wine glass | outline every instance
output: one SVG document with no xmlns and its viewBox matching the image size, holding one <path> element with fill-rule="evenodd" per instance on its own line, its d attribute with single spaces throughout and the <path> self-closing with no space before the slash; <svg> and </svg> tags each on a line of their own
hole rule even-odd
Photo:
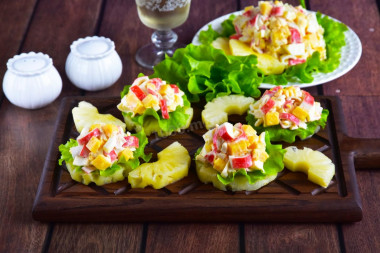
<svg viewBox="0 0 380 253">
<path fill-rule="evenodd" d="M 191 0 L 136 0 L 138 15 L 142 23 L 146 26 L 155 30 L 151 37 L 152 43 L 144 46 L 139 49 L 138 50 L 135 57 L 136 61 L 142 66 L 146 68 L 153 69 L 154 66 L 165 58 L 165 54 L 172 56 L 175 50 L 176 49 L 184 46 L 176 43 L 178 36 L 172 29 L 181 25 L 187 20 L 189 14 L 190 4 Z"/>
</svg>

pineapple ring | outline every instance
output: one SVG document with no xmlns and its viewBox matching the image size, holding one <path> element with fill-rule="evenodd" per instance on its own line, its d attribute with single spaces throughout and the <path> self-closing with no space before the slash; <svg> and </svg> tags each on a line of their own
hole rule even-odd
<svg viewBox="0 0 380 253">
<path fill-rule="evenodd" d="M 261 180 L 256 181 L 254 184 L 250 184 L 245 176 L 236 176 L 233 182 L 227 185 L 225 185 L 218 180 L 217 175 L 217 171 L 209 164 L 196 160 L 196 170 L 199 180 L 205 184 L 212 183 L 215 188 L 225 191 L 229 190 L 234 191 L 253 191 L 257 190 L 273 181 L 277 176 L 277 174 L 273 175 L 269 175 L 265 178 Z"/>
<path fill-rule="evenodd" d="M 187 176 L 191 160 L 190 156 L 186 148 L 182 146 L 179 142 L 174 142 L 163 150 L 157 154 L 158 160 L 152 163 L 145 163 L 141 165 L 128 174 L 128 181 L 131 185 L 132 188 L 144 188 L 149 185 L 156 189 L 160 189 L 183 178 Z"/>
<path fill-rule="evenodd" d="M 221 124 L 228 121 L 228 115 L 237 114 L 241 115 L 247 112 L 249 105 L 253 103 L 254 99 L 250 97 L 246 97 L 242 95 L 230 95 L 228 96 L 218 97 L 214 99 L 206 104 L 204 109 L 202 112 L 202 120 L 208 130 L 214 127 L 218 124 Z"/>
<path fill-rule="evenodd" d="M 126 124 L 127 130 L 131 131 L 135 130 L 136 132 L 140 132 L 143 128 L 146 135 L 147 136 L 151 135 L 151 134 L 156 132 L 159 137 L 163 137 L 171 135 L 174 132 L 179 132 L 184 129 L 187 129 L 190 125 L 191 121 L 193 117 L 193 108 L 189 107 L 187 107 L 184 112 L 190 116 L 184 126 L 178 129 L 171 131 L 164 131 L 160 129 L 158 122 L 154 117 L 149 117 L 145 118 L 143 126 L 140 125 L 135 123 L 131 118 L 131 117 L 126 114 L 123 114 L 124 120 Z"/>
<path fill-rule="evenodd" d="M 305 147 L 301 150 L 294 146 L 286 147 L 286 152 L 284 156 L 284 160 L 285 167 L 294 172 L 302 172 L 308 175 L 308 180 L 325 188 L 329 185 L 335 173 L 335 166 L 329 158 L 320 151 L 315 151 L 309 148 Z"/>
<path fill-rule="evenodd" d="M 80 101 L 82 102 L 79 102 L 78 107 L 73 107 L 72 112 L 74 123 L 78 132 L 80 133 L 84 127 L 89 127 L 94 124 L 100 124 L 98 123 L 107 124 L 111 124 L 119 126 L 123 128 L 123 132 L 124 130 L 125 132 L 126 124 L 121 121 L 110 114 L 99 114 L 98 110 L 96 107 L 89 103 L 84 101 Z"/>
<path fill-rule="evenodd" d="M 120 181 L 123 181 L 128 174 L 130 170 L 129 169 L 125 167 L 120 165 L 122 168 L 116 171 L 112 175 L 108 176 L 102 176 L 98 174 L 91 173 L 87 174 L 87 173 L 81 171 L 81 172 L 75 170 L 75 168 L 72 163 L 66 163 L 66 166 L 70 174 L 71 178 L 75 181 L 76 181 L 85 185 L 87 185 L 92 182 L 99 186 Z"/>
</svg>

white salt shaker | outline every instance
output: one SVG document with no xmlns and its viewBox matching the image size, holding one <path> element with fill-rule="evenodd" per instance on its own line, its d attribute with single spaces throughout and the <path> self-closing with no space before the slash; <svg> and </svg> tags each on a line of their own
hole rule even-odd
<svg viewBox="0 0 380 253">
<path fill-rule="evenodd" d="M 47 54 L 31 52 L 29 53 L 24 53 L 17 55 L 7 61 L 7 69 L 3 81 L 3 90 L 5 95 L 12 104 L 27 109 L 35 109 L 43 107 L 54 101 L 59 95 L 62 89 L 62 80 L 58 72 L 54 66 L 52 60 Z"/>
<path fill-rule="evenodd" d="M 113 85 L 119 78 L 122 72 L 122 63 L 120 58 L 115 49 L 114 41 L 113 43 L 109 38 L 94 36 L 92 37 L 81 38 L 73 42 L 70 47 L 71 50 L 66 61 L 66 73 L 71 82 L 76 86 L 82 89 L 89 91 L 103 90 Z"/>
</svg>

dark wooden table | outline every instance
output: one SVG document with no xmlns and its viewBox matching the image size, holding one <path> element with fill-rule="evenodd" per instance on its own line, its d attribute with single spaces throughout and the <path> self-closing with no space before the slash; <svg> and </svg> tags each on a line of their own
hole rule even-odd
<svg viewBox="0 0 380 253">
<path fill-rule="evenodd" d="M 0 75 L 4 75 L 8 59 L 19 53 L 33 51 L 46 53 L 51 57 L 63 80 L 63 90 L 58 99 L 47 107 L 36 110 L 25 110 L 12 105 L 0 90 L 0 161 L 1 165 L 0 188 L 0 252 L 177 252 L 181 251 L 194 252 L 334 252 L 380 252 L 380 175 L 377 169 L 362 169 L 356 173 L 363 206 L 363 218 L 360 222 L 348 224 L 237 223 L 147 223 L 40 223 L 32 219 L 31 211 L 46 155 L 49 147 L 60 102 L 63 97 L 72 95 L 91 96 L 118 96 L 124 85 L 128 84 L 141 72 L 148 74 L 153 73 L 138 66 L 134 59 L 134 54 L 139 47 L 149 42 L 152 30 L 145 27 L 138 19 L 134 0 L 89 0 L 85 1 L 35 0 L 8 1 L 4 0 L 0 2 Z M 308 89 L 312 94 L 337 96 L 341 99 L 348 135 L 363 138 L 380 138 L 380 116 L 379 112 L 380 86 L 380 56 L 379 9 L 375 0 L 340 1 L 310 0 L 306 3 L 311 10 L 318 10 L 343 22 L 352 28 L 360 37 L 363 47 L 363 53 L 360 61 L 354 69 L 342 77 L 324 85 Z M 101 92 L 85 92 L 72 85 L 65 74 L 65 61 L 73 40 L 94 35 L 109 37 L 114 41 L 123 63 L 123 74 L 115 85 Z M 182 43 L 190 43 L 196 31 L 206 23 L 220 16 L 240 9 L 257 1 L 238 0 L 220 1 L 192 0 L 190 16 L 187 22 L 176 30 Z"/>
</svg>

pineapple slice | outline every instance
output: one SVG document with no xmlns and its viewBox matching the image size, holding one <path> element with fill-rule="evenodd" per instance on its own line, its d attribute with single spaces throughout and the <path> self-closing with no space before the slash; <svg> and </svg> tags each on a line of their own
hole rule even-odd
<svg viewBox="0 0 380 253">
<path fill-rule="evenodd" d="M 308 180 L 314 183 L 326 188 L 329 184 L 335 173 L 335 167 L 331 160 L 327 156 L 320 152 L 305 147 L 303 150 L 297 149 L 297 147 L 292 146 L 286 148 L 286 152 L 284 157 L 284 161 L 285 167 L 294 172 L 300 171 L 308 175 Z"/>
<path fill-rule="evenodd" d="M 286 65 L 280 62 L 279 60 L 268 54 L 260 54 L 253 51 L 248 45 L 243 42 L 242 42 L 238 40 L 233 39 L 229 40 L 230 50 L 231 54 L 237 56 L 247 56 L 253 54 L 257 56 L 258 62 L 257 67 L 263 71 L 263 73 L 268 75 L 271 74 L 281 74 L 284 70 Z M 225 50 L 226 54 L 228 53 Z"/>
<path fill-rule="evenodd" d="M 214 48 L 223 50 L 227 55 L 231 55 L 231 52 L 229 43 L 229 39 L 224 37 L 219 37 L 213 41 L 212 44 L 212 45 Z"/>
<path fill-rule="evenodd" d="M 254 102 L 253 98 L 242 96 L 244 95 L 230 95 L 228 96 L 218 97 L 207 103 L 202 113 L 202 120 L 206 127 L 206 129 L 210 129 L 216 126 L 216 124 L 221 124 L 228 121 L 228 115 L 237 114 L 241 115 L 245 113 L 249 109 L 249 105 Z"/>
<path fill-rule="evenodd" d="M 225 185 L 218 180 L 217 176 L 218 172 L 209 164 L 207 164 L 201 161 L 196 160 L 196 170 L 199 180 L 205 184 L 210 183 L 216 188 L 225 191 L 228 189 L 232 191 L 253 191 L 257 190 L 271 182 L 277 177 L 278 174 L 270 175 L 261 180 L 256 181 L 254 184 L 250 184 L 245 176 L 236 176 L 233 182 L 227 185 Z"/>
<path fill-rule="evenodd" d="M 80 133 L 84 127 L 89 127 L 94 124 L 113 124 L 119 126 L 123 128 L 124 132 L 126 128 L 126 124 L 120 120 L 116 118 L 110 114 L 99 114 L 99 113 L 96 107 L 89 103 L 84 101 L 80 101 L 82 102 L 79 102 L 78 107 L 73 107 L 72 112 L 74 123 L 78 132 Z"/>
<path fill-rule="evenodd" d="M 81 170 L 76 169 L 75 166 L 74 167 L 72 163 L 66 163 L 66 166 L 69 172 L 72 179 L 85 185 L 87 185 L 93 182 L 97 185 L 100 186 L 116 182 L 123 181 L 127 175 L 130 170 L 129 168 L 122 168 L 116 171 L 112 175 L 108 176 L 102 176 L 98 174 L 94 173 L 88 173 L 90 174 L 85 173 Z"/>
<path fill-rule="evenodd" d="M 144 188 L 149 185 L 156 189 L 162 188 L 183 178 L 188 175 L 188 172 L 191 160 L 190 156 L 187 150 L 178 142 L 174 142 L 166 148 L 157 154 L 158 161 L 151 163 L 146 163 L 141 165 L 128 174 L 128 182 L 131 184 L 132 188 Z"/>
</svg>

